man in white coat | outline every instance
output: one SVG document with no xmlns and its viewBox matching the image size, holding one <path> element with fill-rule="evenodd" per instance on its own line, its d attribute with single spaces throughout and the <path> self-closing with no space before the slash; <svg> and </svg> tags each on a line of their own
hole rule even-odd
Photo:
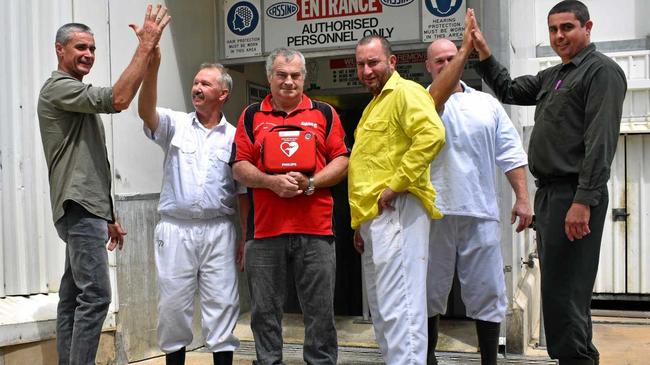
<svg viewBox="0 0 650 365">
<path fill-rule="evenodd" d="M 511 224 L 520 218 L 516 229 L 518 233 L 531 223 L 532 213 L 527 193 L 525 169 L 527 158 L 516 130 L 499 102 L 491 95 L 475 90 L 460 81 L 444 107 L 442 118 L 446 131 L 446 144 L 431 166 L 431 179 L 437 194 L 436 204 L 445 216 L 439 220 L 431 220 L 429 244 L 429 262 L 427 278 L 428 334 L 428 364 L 437 364 L 434 351 L 437 343 L 439 316 L 446 312 L 447 299 L 450 292 L 455 271 L 457 270 L 461 286 L 461 295 L 469 317 L 475 319 L 481 355 L 482 364 L 496 364 L 500 323 L 504 320 L 507 302 L 500 245 L 499 213 L 496 198 L 496 173 L 495 164 L 504 172 L 516 195 L 516 200 L 512 209 Z M 456 44 L 446 39 L 438 39 L 428 47 L 426 66 L 434 80 L 457 53 Z"/>
<path fill-rule="evenodd" d="M 245 189 L 234 181 L 229 163 L 236 128 L 226 121 L 221 109 L 232 91 L 232 79 L 221 64 L 202 64 L 194 79 L 191 91 L 194 112 L 188 113 L 157 107 L 157 78 L 160 61 L 159 49 L 152 57 L 140 91 L 138 110 L 143 121 L 146 136 L 160 146 L 165 153 L 163 179 L 158 210 L 161 217 L 154 234 L 159 293 L 158 339 L 160 348 L 166 355 L 166 365 L 183 365 L 185 360 L 185 347 L 192 342 L 192 321 L 195 292 L 199 293 L 203 333 L 206 349 L 213 352 L 214 365 L 232 364 L 233 353 L 240 341 L 232 334 L 239 314 L 239 302 L 236 267 L 236 228 L 231 217 L 236 214 L 237 194 L 242 204 L 248 205 Z"/>
</svg>

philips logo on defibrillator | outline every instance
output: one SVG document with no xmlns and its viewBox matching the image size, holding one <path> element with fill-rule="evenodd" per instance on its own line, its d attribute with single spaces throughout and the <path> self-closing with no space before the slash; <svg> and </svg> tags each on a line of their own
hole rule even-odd
<svg viewBox="0 0 650 365">
<path fill-rule="evenodd" d="M 413 2 L 415 0 L 380 0 L 382 4 L 391 7 L 399 7 L 407 5 Z"/>
<path fill-rule="evenodd" d="M 295 4 L 287 2 L 281 2 L 275 4 L 271 6 L 266 10 L 266 14 L 271 18 L 280 19 L 287 18 L 297 13 L 298 11 L 298 6 Z"/>
</svg>

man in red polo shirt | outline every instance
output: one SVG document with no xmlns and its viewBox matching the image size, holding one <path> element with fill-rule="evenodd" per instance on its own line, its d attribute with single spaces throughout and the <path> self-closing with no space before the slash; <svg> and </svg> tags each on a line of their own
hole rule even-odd
<svg viewBox="0 0 650 365">
<path fill-rule="evenodd" d="M 304 55 L 292 49 L 281 48 L 271 52 L 266 61 L 266 70 L 271 92 L 260 104 L 250 105 L 240 117 L 235 138 L 236 153 L 233 165 L 233 176 L 252 190 L 253 220 L 248 222 L 249 230 L 254 232 L 254 238 L 245 244 L 245 266 L 251 298 L 251 324 L 259 364 L 282 363 L 282 318 L 286 292 L 286 280 L 294 280 L 305 322 L 304 361 L 315 364 L 335 364 L 337 360 L 337 341 L 333 305 L 335 274 L 335 251 L 332 225 L 333 199 L 329 188 L 342 180 L 347 172 L 349 150 L 344 141 L 345 136 L 339 117 L 331 106 L 311 100 L 302 93 L 306 72 Z M 313 173 L 289 172 L 278 174 L 266 173 L 262 160 L 261 143 L 272 127 L 280 125 L 296 125 L 316 137 L 316 168 Z M 287 278 L 289 264 L 293 270 L 294 278 Z"/>
</svg>

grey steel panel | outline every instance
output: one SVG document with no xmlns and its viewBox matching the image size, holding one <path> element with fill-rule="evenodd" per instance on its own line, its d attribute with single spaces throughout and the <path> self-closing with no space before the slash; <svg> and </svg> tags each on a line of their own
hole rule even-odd
<svg viewBox="0 0 650 365">
<path fill-rule="evenodd" d="M 136 195 L 116 197 L 116 210 L 127 233 L 124 249 L 116 255 L 117 271 L 117 286 L 119 294 L 119 307 L 117 320 L 121 344 L 118 346 L 127 360 L 131 362 L 162 355 L 157 343 L 157 325 L 158 313 L 157 304 L 158 292 L 153 240 L 155 226 L 159 219 L 157 212 L 158 198 L 157 194 L 147 194 L 144 198 Z M 195 348 L 202 345 L 202 339 L 200 327 L 200 309 L 195 305 L 193 329 L 194 335 L 194 342 L 187 348 Z"/>
</svg>

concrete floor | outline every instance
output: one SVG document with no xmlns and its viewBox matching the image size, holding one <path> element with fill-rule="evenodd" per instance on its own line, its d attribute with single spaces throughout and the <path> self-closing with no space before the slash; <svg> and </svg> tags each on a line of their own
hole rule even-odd
<svg viewBox="0 0 650 365">
<path fill-rule="evenodd" d="M 635 365 L 650 364 L 650 319 L 646 318 L 602 317 L 593 317 L 593 321 L 594 343 L 599 350 L 601 357 L 601 364 L 606 365 L 610 364 L 621 365 Z"/>
<path fill-rule="evenodd" d="M 594 317 L 594 342 L 601 353 L 601 365 L 635 365 L 650 364 L 650 318 Z M 442 319 L 438 347 L 439 365 L 481 364 L 477 349 L 474 325 L 471 321 Z M 353 318 L 338 318 L 337 325 L 339 344 L 339 364 L 383 364 L 374 337 L 372 326 L 366 323 L 359 323 Z M 285 315 L 284 356 L 287 365 L 303 364 L 301 346 L 304 334 L 300 315 Z M 255 359 L 254 350 L 249 324 L 249 314 L 243 314 L 234 333 L 242 342 L 241 347 L 236 351 L 234 363 L 238 365 L 249 364 Z M 499 364 L 555 364 L 548 357 L 543 349 L 530 348 L 525 356 L 510 356 L 499 359 Z M 187 353 L 186 365 L 212 365 L 212 356 L 200 349 Z M 165 365 L 164 356 L 134 363 L 140 365 Z"/>
</svg>

